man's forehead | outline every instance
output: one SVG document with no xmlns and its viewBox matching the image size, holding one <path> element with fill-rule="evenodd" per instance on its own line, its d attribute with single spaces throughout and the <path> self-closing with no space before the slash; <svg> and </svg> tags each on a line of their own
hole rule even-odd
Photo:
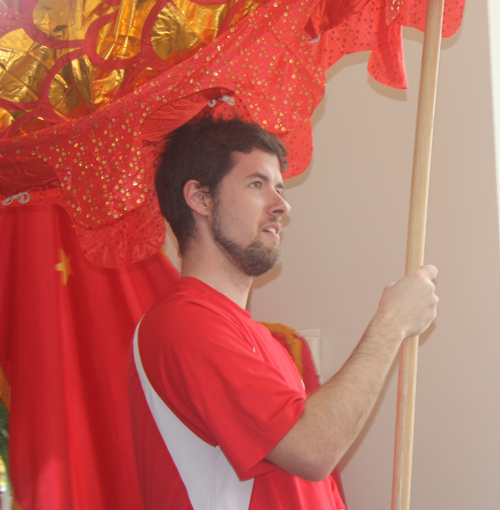
<svg viewBox="0 0 500 510">
<path fill-rule="evenodd" d="M 254 148 L 250 153 L 234 152 L 232 155 L 233 161 L 233 165 L 228 175 L 233 174 L 233 177 L 237 175 L 241 178 L 261 177 L 282 183 L 281 169 L 278 155 Z"/>
</svg>

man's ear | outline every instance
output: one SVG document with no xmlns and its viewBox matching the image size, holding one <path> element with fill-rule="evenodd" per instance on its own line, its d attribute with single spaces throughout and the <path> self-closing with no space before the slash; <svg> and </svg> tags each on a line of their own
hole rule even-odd
<svg viewBox="0 0 500 510">
<path fill-rule="evenodd" d="M 202 216 L 207 216 L 210 211 L 210 199 L 207 192 L 206 188 L 201 187 L 199 181 L 194 180 L 190 180 L 186 182 L 183 191 L 185 200 L 187 204 L 192 210 L 196 212 Z"/>
</svg>

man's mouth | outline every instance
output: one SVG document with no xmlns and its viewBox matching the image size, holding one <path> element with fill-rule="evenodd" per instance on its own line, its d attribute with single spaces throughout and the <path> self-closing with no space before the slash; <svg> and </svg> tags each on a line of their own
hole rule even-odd
<svg viewBox="0 0 500 510">
<path fill-rule="evenodd" d="M 278 222 L 274 223 L 273 224 L 263 228 L 262 230 L 265 232 L 272 234 L 275 238 L 279 239 L 279 235 L 281 228 L 281 226 Z"/>
</svg>

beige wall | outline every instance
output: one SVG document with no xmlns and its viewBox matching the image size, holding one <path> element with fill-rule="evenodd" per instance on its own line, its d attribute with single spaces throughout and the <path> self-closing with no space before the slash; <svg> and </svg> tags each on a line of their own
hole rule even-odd
<svg viewBox="0 0 500 510">
<path fill-rule="evenodd" d="M 486 0 L 469 0 L 460 32 L 443 44 L 435 133 L 426 260 L 439 266 L 438 288 L 441 299 L 439 317 L 420 350 L 412 503 L 412 510 L 499 509 L 498 492 L 500 469 L 500 332 L 500 267 L 489 62 Z M 283 238 L 284 260 L 281 266 L 258 281 L 250 302 L 256 319 L 282 322 L 300 329 L 320 328 L 323 335 L 323 373 L 330 377 L 350 353 L 375 310 L 383 285 L 400 277 L 404 270 L 408 204 L 422 37 L 417 31 L 405 32 L 405 50 L 410 90 L 394 91 L 377 84 L 366 74 L 366 54 L 345 58 L 329 72 L 326 97 L 314 115 L 314 160 L 305 175 L 288 181 L 287 196 L 293 207 Z M 350 510 L 386 510 L 390 508 L 396 391 L 394 371 L 372 419 L 341 466 Z"/>
</svg>

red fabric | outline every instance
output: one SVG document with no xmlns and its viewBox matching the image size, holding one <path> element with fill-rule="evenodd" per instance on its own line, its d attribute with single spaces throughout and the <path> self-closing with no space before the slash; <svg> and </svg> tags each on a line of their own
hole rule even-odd
<svg viewBox="0 0 500 510">
<path fill-rule="evenodd" d="M 251 320 L 251 315 L 226 297 L 200 281 L 192 278 L 182 278 L 146 314 L 139 327 L 139 347 L 142 363 L 150 383 L 161 398 L 182 422 L 196 435 L 213 446 L 219 445 L 241 480 L 254 478 L 250 510 L 332 510 L 345 507 L 331 478 L 321 482 L 308 482 L 287 473 L 266 461 L 265 457 L 295 423 L 302 413 L 306 395 L 297 368 L 283 347 L 271 337 L 268 330 Z M 145 510 L 159 510 L 163 508 L 191 509 L 174 464 L 165 448 L 161 447 L 144 396 L 139 389 L 135 367 L 131 366 L 129 372 L 133 398 L 131 405 L 140 478 L 144 489 Z M 159 503 L 154 494 L 162 494 L 167 499 Z M 167 481 L 172 488 L 168 493 L 164 488 Z M 164 474 L 153 478 L 151 474 L 156 472 Z"/>
<path fill-rule="evenodd" d="M 126 356 L 135 325 L 141 316 L 165 289 L 179 277 L 164 255 L 159 254 L 145 261 L 119 269 L 106 269 L 89 263 L 83 256 L 68 214 L 56 205 L 27 206 L 0 213 L 0 230 L 3 248 L 0 252 L 0 362 L 11 384 L 10 457 L 12 481 L 17 499 L 24 510 L 111 510 L 137 510 L 141 508 L 138 486 L 134 473 L 126 378 Z M 68 259 L 65 285 L 63 272 L 56 269 L 63 257 L 61 249 Z"/>
<path fill-rule="evenodd" d="M 363 8 L 352 14 L 336 26 L 334 20 L 329 22 L 318 44 L 318 54 L 320 54 L 321 66 L 326 70 L 344 55 L 361 51 L 371 51 L 368 66 L 369 73 L 378 81 L 389 86 L 402 89 L 407 88 L 407 84 L 403 52 L 402 35 L 403 25 L 425 31 L 427 0 L 410 0 L 398 1 L 372 0 L 360 4 Z M 465 0 L 445 0 L 442 37 L 450 37 L 457 31 L 461 23 Z"/>
<path fill-rule="evenodd" d="M 141 52 L 133 60 L 117 58 L 104 61 L 96 57 L 95 41 L 89 28 L 83 41 L 63 41 L 45 36 L 44 44 L 69 47 L 61 66 L 85 53 L 99 70 L 126 68 L 130 76 L 111 104 L 68 121 L 54 110 L 47 96 L 52 77 L 48 76 L 38 97 L 29 103 L 0 102 L 7 109 L 26 110 L 4 134 L 0 146 L 5 178 L 0 182 L 4 197 L 17 196 L 20 192 L 29 191 L 32 202 L 53 202 L 61 204 L 71 215 L 84 253 L 91 262 L 113 267 L 145 258 L 159 250 L 163 243 L 164 229 L 152 187 L 152 176 L 158 151 L 157 140 L 201 111 L 214 98 L 225 98 L 235 102 L 234 107 L 220 101 L 206 111 L 216 116 L 240 116 L 257 122 L 282 138 L 290 151 L 290 167 L 284 177 L 296 176 L 308 167 L 312 151 L 310 116 L 323 97 L 325 82 L 324 71 L 345 54 L 371 50 L 369 70 L 377 80 L 395 87 L 406 87 L 401 38 L 402 25 L 424 29 L 426 0 L 408 0 L 392 3 L 384 0 L 329 2 L 310 0 L 291 2 L 266 1 L 249 16 L 223 32 L 212 42 L 182 61 L 163 62 L 151 49 L 149 30 L 155 10 L 144 27 Z M 446 0 L 443 36 L 451 36 L 460 25 L 465 0 Z M 147 84 L 136 83 L 134 76 L 149 65 L 162 72 Z M 43 37 L 27 13 L 16 24 L 37 38 Z M 27 121 L 40 119 L 47 128 L 21 137 Z M 322 29 L 319 40 L 315 43 L 310 37 Z M 23 157 L 23 165 L 15 164 Z M 20 204 L 15 198 L 11 206 Z"/>
</svg>

